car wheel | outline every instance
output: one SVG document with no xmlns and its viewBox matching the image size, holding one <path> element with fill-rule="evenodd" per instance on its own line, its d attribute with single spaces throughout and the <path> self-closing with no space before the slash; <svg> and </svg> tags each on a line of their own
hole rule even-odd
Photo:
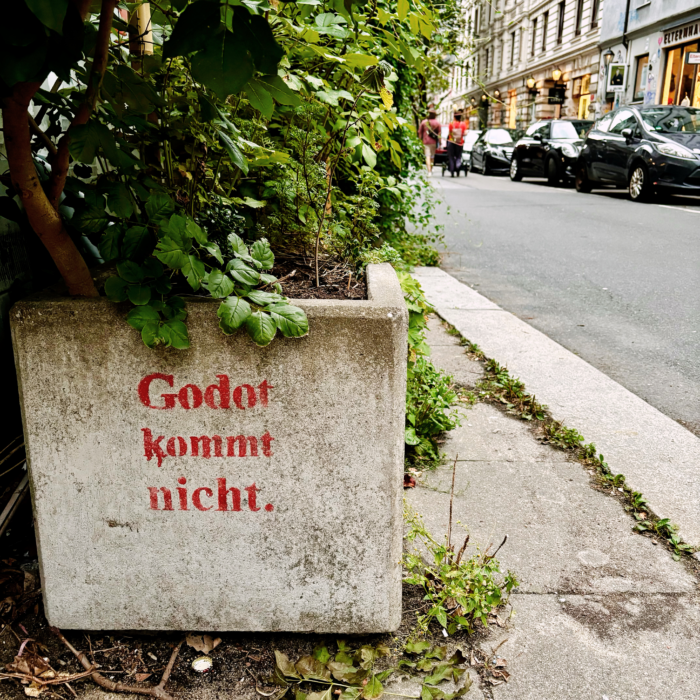
<svg viewBox="0 0 700 700">
<path fill-rule="evenodd" d="M 653 193 L 652 187 L 646 166 L 641 163 L 637 163 L 632 168 L 629 179 L 629 190 L 630 198 L 634 201 L 646 201 L 650 199 Z"/>
<path fill-rule="evenodd" d="M 592 189 L 591 181 L 589 180 L 585 163 L 581 162 L 576 165 L 575 184 L 577 192 L 584 193 L 590 193 Z"/>
<path fill-rule="evenodd" d="M 522 181 L 522 175 L 520 171 L 519 164 L 517 158 L 513 157 L 510 167 L 510 179 L 513 181 Z"/>
<path fill-rule="evenodd" d="M 557 163 L 554 158 L 550 157 L 547 162 L 546 169 L 547 177 L 547 181 L 549 186 L 558 186 L 560 181 L 560 177 Z"/>
</svg>

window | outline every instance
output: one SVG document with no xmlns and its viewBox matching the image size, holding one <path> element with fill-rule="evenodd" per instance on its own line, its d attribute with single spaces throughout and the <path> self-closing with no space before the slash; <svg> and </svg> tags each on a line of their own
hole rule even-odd
<svg viewBox="0 0 700 700">
<path fill-rule="evenodd" d="M 536 45 L 537 23 L 537 17 L 532 22 L 531 50 L 530 53 L 531 56 L 534 56 L 536 51 Z"/>
<path fill-rule="evenodd" d="M 558 12 L 557 40 L 557 44 L 561 44 L 563 40 L 564 27 L 565 11 L 566 2 L 567 1 L 563 0 L 559 3 Z"/>
<path fill-rule="evenodd" d="M 609 131 L 612 134 L 621 134 L 623 130 L 628 129 L 634 131 L 638 124 L 637 120 L 633 113 L 629 110 L 623 109 L 614 115 Z"/>
<path fill-rule="evenodd" d="M 633 101 L 643 101 L 646 89 L 649 55 L 646 55 L 637 57 L 636 62 L 636 68 L 635 87 L 633 97 Z"/>
<path fill-rule="evenodd" d="M 542 139 L 546 139 L 549 137 L 550 129 L 550 123 L 548 122 L 543 123 L 539 122 L 532 125 L 528 128 L 526 132 L 526 136 L 530 137 L 534 137 L 536 134 L 542 137 Z"/>
<path fill-rule="evenodd" d="M 599 15 L 600 0 L 592 0 L 591 11 L 591 29 L 597 28 L 599 19 L 598 15 Z"/>
<path fill-rule="evenodd" d="M 542 34 L 541 49 L 543 52 L 546 51 L 547 37 L 548 26 L 549 20 L 549 11 L 545 11 L 542 16 Z"/>
<path fill-rule="evenodd" d="M 513 142 L 512 137 L 509 132 L 504 129 L 492 129 L 487 132 L 486 139 L 488 143 L 495 145 L 512 145 Z"/>
<path fill-rule="evenodd" d="M 578 36 L 581 34 L 581 27 L 582 23 L 583 13 L 584 0 L 577 0 L 576 17 L 575 31 L 575 35 Z"/>
<path fill-rule="evenodd" d="M 613 118 L 613 114 L 606 114 L 598 123 L 595 128 L 599 131 L 604 132 L 608 131 Z"/>
<path fill-rule="evenodd" d="M 488 47 L 485 51 L 485 68 L 484 70 L 485 76 L 487 79 L 490 73 L 489 52 L 490 54 Z"/>
<path fill-rule="evenodd" d="M 480 23 L 480 13 L 479 8 L 476 8 L 474 15 L 474 27 L 473 32 L 475 37 L 479 37 Z"/>
<path fill-rule="evenodd" d="M 514 65 L 515 55 L 516 35 L 515 31 L 511 33 L 510 59 L 508 64 L 512 67 Z"/>
</svg>

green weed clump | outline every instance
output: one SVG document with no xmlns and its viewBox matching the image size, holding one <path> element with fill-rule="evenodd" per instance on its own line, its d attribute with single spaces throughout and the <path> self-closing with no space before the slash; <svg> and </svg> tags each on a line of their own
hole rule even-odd
<svg viewBox="0 0 700 700">
<path fill-rule="evenodd" d="M 406 272 L 398 272 L 399 277 L 409 313 L 408 346 L 408 368 L 406 402 L 406 419 L 405 442 L 413 450 L 409 458 L 425 459 L 435 461 L 440 459 L 437 439 L 443 432 L 451 430 L 460 425 L 456 407 L 460 395 L 456 390 L 452 377 L 435 367 L 427 358 L 430 350 L 425 340 L 425 332 L 427 328 L 427 316 L 432 310 L 426 300 L 419 283 Z"/>
<path fill-rule="evenodd" d="M 437 540 L 426 529 L 422 519 L 418 514 L 406 508 L 404 518 L 410 529 L 405 537 L 409 542 L 418 541 L 433 561 L 427 562 L 419 551 L 404 554 L 404 567 L 408 574 L 404 582 L 422 587 L 425 593 L 424 599 L 428 611 L 417 613 L 418 629 L 425 634 L 434 620 L 452 636 L 460 629 L 472 634 L 480 622 L 487 628 L 489 615 L 506 603 L 512 590 L 519 584 L 515 576 L 511 571 L 501 575 L 499 562 L 494 558 L 500 547 L 491 555 L 487 551 L 465 558 L 469 537 L 467 536 L 462 547 L 456 552 L 450 541 L 450 533 L 443 543 Z"/>
</svg>

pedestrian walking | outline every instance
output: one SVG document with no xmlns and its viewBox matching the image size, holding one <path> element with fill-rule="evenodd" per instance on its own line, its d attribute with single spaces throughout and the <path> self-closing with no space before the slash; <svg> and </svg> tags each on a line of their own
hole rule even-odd
<svg viewBox="0 0 700 700">
<path fill-rule="evenodd" d="M 447 145 L 448 167 L 452 177 L 459 176 L 459 172 L 461 168 L 464 142 L 464 135 L 468 127 L 462 120 L 462 112 L 454 112 L 454 119 L 449 125 L 449 129 L 447 141 Z"/>
<path fill-rule="evenodd" d="M 428 112 L 428 117 L 422 121 L 419 127 L 419 138 L 423 141 L 426 163 L 429 177 L 432 173 L 433 163 L 437 146 L 441 136 L 441 125 L 437 118 L 437 114 L 435 110 L 431 108 Z"/>
</svg>

